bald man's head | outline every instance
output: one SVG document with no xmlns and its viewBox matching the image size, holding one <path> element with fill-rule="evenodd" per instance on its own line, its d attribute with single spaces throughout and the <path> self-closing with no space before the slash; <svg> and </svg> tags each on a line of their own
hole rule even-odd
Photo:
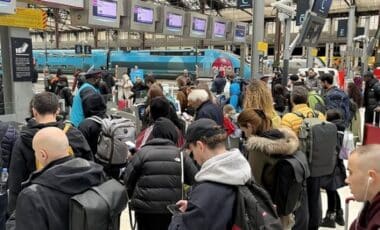
<svg viewBox="0 0 380 230">
<path fill-rule="evenodd" d="M 380 145 L 368 145 L 359 147 L 353 151 L 348 161 L 348 166 L 349 176 L 347 177 L 346 182 L 349 186 L 352 193 L 357 201 L 371 201 L 380 190 L 380 164 L 379 166 L 380 158 Z"/>
<path fill-rule="evenodd" d="M 380 163 L 379 165 L 380 159 L 380 145 L 378 144 L 372 144 L 374 145 L 369 145 L 361 146 L 356 149 L 351 153 L 353 154 L 357 154 L 358 163 L 363 171 L 372 169 L 380 172 Z"/>
<path fill-rule="evenodd" d="M 55 160 L 68 156 L 68 152 L 69 144 L 66 134 L 61 129 L 54 127 L 48 127 L 40 130 L 36 133 L 33 139 L 32 143 L 35 154 L 37 160 L 43 167 Z"/>
</svg>

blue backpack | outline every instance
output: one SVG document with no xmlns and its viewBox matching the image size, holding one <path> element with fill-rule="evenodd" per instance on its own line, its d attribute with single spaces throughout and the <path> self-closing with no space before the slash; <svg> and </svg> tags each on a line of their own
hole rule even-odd
<svg viewBox="0 0 380 230">
<path fill-rule="evenodd" d="M 336 87 L 334 87 L 327 92 L 324 98 L 325 100 L 325 105 L 327 110 L 332 109 L 338 109 L 341 113 L 342 114 L 345 121 L 346 127 L 350 124 L 352 116 L 351 117 L 350 104 L 350 100 L 347 94 L 341 90 Z"/>
</svg>

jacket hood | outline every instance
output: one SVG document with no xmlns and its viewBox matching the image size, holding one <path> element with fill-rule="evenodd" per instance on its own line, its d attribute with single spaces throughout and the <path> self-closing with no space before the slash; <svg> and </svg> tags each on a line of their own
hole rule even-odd
<svg viewBox="0 0 380 230">
<path fill-rule="evenodd" d="M 336 120 L 332 120 L 331 123 L 335 124 L 337 126 L 337 130 L 340 131 L 344 131 L 346 129 L 345 122 L 343 119 L 338 119 Z"/>
<path fill-rule="evenodd" d="M 166 145 L 168 145 L 175 146 L 176 144 L 172 142 L 172 141 L 168 139 L 159 138 L 155 138 L 153 139 L 152 139 L 148 141 L 147 142 L 144 146 L 144 147 L 147 146 Z"/>
<path fill-rule="evenodd" d="M 32 174 L 30 181 L 31 184 L 39 184 L 52 189 L 68 194 L 72 195 L 84 192 L 91 187 L 99 184 L 103 181 L 104 177 L 103 170 L 102 166 L 88 161 L 81 158 L 77 158 L 65 157 L 67 158 L 60 159 L 48 165 L 41 171 Z"/>
<path fill-rule="evenodd" d="M 106 113 L 106 103 L 103 98 L 101 94 L 91 94 L 91 96 L 87 98 L 87 105 L 85 109 L 83 109 L 84 115 L 86 117 L 96 116 L 103 117 Z"/>
<path fill-rule="evenodd" d="M 246 145 L 249 150 L 257 151 L 262 152 L 268 154 L 272 154 L 291 155 L 295 153 L 299 146 L 299 142 L 298 138 L 294 132 L 288 128 L 280 128 L 277 130 L 272 130 L 267 133 L 266 137 L 262 136 L 254 136 L 249 138 Z M 273 134 L 276 132 L 283 135 L 278 136 Z"/>
<path fill-rule="evenodd" d="M 32 118 L 33 119 L 28 119 L 27 122 L 26 127 L 24 127 L 20 133 L 20 137 L 23 143 L 27 146 L 31 148 L 32 148 L 32 140 L 35 134 L 41 129 L 47 127 L 63 127 L 63 122 L 59 121 L 55 122 L 51 122 L 42 124 L 43 123 L 38 123 Z"/>
<path fill-rule="evenodd" d="M 196 174 L 195 179 L 198 182 L 207 181 L 220 183 L 230 185 L 244 185 L 251 177 L 251 170 L 250 166 L 248 162 L 240 152 L 237 148 L 230 151 L 213 157 L 205 162 L 202 166 L 199 172 Z"/>
</svg>

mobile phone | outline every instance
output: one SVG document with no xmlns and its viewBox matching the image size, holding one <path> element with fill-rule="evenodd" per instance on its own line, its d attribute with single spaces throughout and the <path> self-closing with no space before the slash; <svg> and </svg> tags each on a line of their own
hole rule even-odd
<svg viewBox="0 0 380 230">
<path fill-rule="evenodd" d="M 167 205 L 167 209 L 168 209 L 170 213 L 174 215 L 175 214 L 177 214 L 181 212 L 179 208 L 176 204 L 169 204 L 171 205 Z"/>
<path fill-rule="evenodd" d="M 126 141 L 125 143 L 128 147 L 128 148 L 133 149 L 137 146 L 134 145 L 136 144 L 130 141 Z"/>
</svg>

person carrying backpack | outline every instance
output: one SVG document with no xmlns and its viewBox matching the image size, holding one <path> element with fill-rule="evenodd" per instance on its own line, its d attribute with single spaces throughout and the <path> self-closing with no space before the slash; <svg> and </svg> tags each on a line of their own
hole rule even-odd
<svg viewBox="0 0 380 230">
<path fill-rule="evenodd" d="M 343 160 L 339 158 L 339 154 L 336 154 L 336 164 L 333 173 L 329 175 L 321 177 L 320 184 L 321 182 L 321 188 L 326 189 L 328 207 L 327 208 L 326 216 L 322 219 L 321 227 L 336 228 L 336 223 L 339 225 L 344 226 L 345 224 L 342 206 L 341 205 L 341 200 L 339 194 L 337 190 L 342 187 L 346 186 L 345 180 L 346 178 L 346 169 L 344 165 Z M 337 126 L 338 133 L 337 134 L 338 139 L 336 148 L 336 152 L 339 153 L 342 147 L 345 129 L 345 125 L 339 110 L 333 109 L 335 110 L 328 110 L 326 114 L 327 120 L 331 122 Z"/>
<path fill-rule="evenodd" d="M 248 162 L 238 150 L 227 151 L 225 147 L 225 143 L 227 136 L 223 127 L 216 124 L 216 122 L 210 119 L 200 119 L 193 122 L 188 128 L 186 135 L 186 146 L 194 153 L 194 158 L 201 167 L 200 171 L 195 176 L 196 185 L 193 186 L 189 195 L 189 200 L 181 200 L 177 202 L 178 210 L 174 215 L 170 224 L 169 230 L 189 229 L 206 229 L 210 230 L 231 229 L 234 223 L 234 208 L 237 196 L 236 189 L 237 186 L 246 184 L 251 179 L 251 170 Z"/>
<path fill-rule="evenodd" d="M 68 128 L 66 134 L 69 140 L 70 148 L 76 157 L 80 157 L 89 160 L 93 160 L 93 155 L 87 141 L 79 130 L 72 126 L 68 127 L 66 122 L 62 120 L 57 119 L 58 103 L 58 99 L 55 94 L 49 92 L 45 92 L 34 95 L 31 101 L 31 118 L 27 118 L 27 125 L 22 130 L 19 137 L 14 145 L 11 157 L 8 182 L 9 188 L 9 203 L 8 210 L 11 214 L 15 208 L 17 198 L 22 189 L 22 182 L 26 181 L 32 172 L 34 172 L 37 168 L 37 164 L 32 145 L 32 140 L 35 134 L 41 129 L 48 127 L 56 127 L 63 130 Z"/>
<path fill-rule="evenodd" d="M 299 142 L 295 133 L 289 128 L 272 129 L 270 122 L 262 110 L 254 109 L 248 109 L 239 114 L 238 120 L 238 124 L 248 139 L 246 145 L 248 152 L 248 160 L 251 166 L 252 172 L 256 182 L 264 187 L 270 193 L 280 215 L 284 229 L 291 229 L 293 222 L 291 215 L 295 210 L 299 208 L 302 202 L 306 202 L 302 198 L 306 192 L 306 181 L 308 174 L 308 170 L 307 161 L 303 153 L 298 151 Z M 291 170 L 279 168 L 281 162 L 288 159 L 293 159 L 296 168 L 293 172 L 293 168 L 289 169 Z M 285 176 L 285 180 L 278 181 L 281 176 Z M 297 181 L 294 186 L 288 181 Z M 298 175 L 294 174 L 298 171 L 302 172 Z M 299 181 L 296 179 L 299 175 L 300 179 Z M 290 170 L 292 173 L 288 174 Z"/>
<path fill-rule="evenodd" d="M 337 129 L 335 125 L 325 121 L 325 116 L 321 113 L 313 110 L 307 106 L 308 90 L 302 86 L 295 86 L 292 93 L 291 99 L 294 106 L 292 112 L 285 115 L 282 119 L 282 125 L 290 128 L 297 134 L 300 141 L 299 149 L 304 153 L 305 153 L 309 163 L 310 172 L 310 176 L 307 180 L 307 191 L 309 215 L 310 218 L 308 227 L 299 229 L 317 229 L 321 222 L 320 195 L 320 180 L 321 176 L 330 175 L 333 171 L 335 166 L 336 160 Z M 296 226 L 297 224 L 297 212 L 296 214 Z"/>
<path fill-rule="evenodd" d="M 345 126 L 348 127 L 350 123 L 352 118 L 350 110 L 350 100 L 347 94 L 336 86 L 333 85 L 334 80 L 332 75 L 328 73 L 324 74 L 320 77 L 321 84 L 323 88 L 326 92 L 324 96 L 325 106 L 326 104 L 326 110 L 333 109 L 338 109 L 342 113 L 344 121 L 345 121 Z"/>
<path fill-rule="evenodd" d="M 82 193 L 94 186 L 101 184 L 104 180 L 103 170 L 101 166 L 80 158 L 73 158 L 67 154 L 67 150 L 69 143 L 67 136 L 61 129 L 54 127 L 48 127 L 37 132 L 33 139 L 33 147 L 37 161 L 44 166 L 42 170 L 37 171 L 32 174 L 28 181 L 24 184 L 24 188 L 18 197 L 16 209 L 16 230 L 47 230 L 51 229 L 58 230 L 64 230 L 71 229 L 69 223 L 69 204 L 71 197 L 77 194 Z"/>
</svg>

